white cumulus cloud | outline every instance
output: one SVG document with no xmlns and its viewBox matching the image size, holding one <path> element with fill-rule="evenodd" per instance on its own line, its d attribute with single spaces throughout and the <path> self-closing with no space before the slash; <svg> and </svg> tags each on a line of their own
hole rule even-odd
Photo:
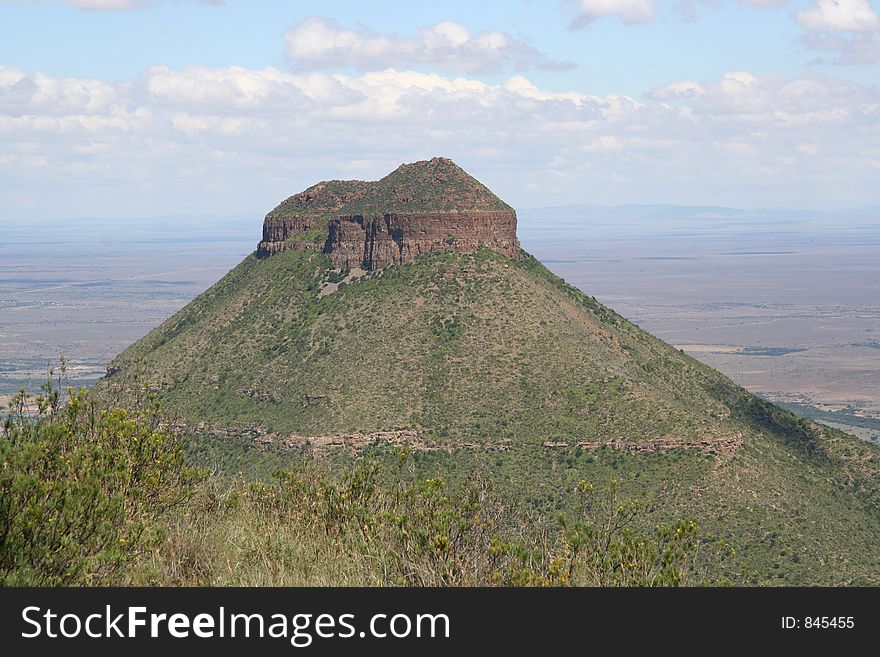
<svg viewBox="0 0 880 657">
<path fill-rule="evenodd" d="M 852 32 L 874 31 L 880 28 L 880 17 L 870 4 L 869 0 L 814 0 L 810 8 L 796 13 L 796 21 L 805 29 L 816 31 L 837 32 L 841 31 Z"/>
<path fill-rule="evenodd" d="M 807 48 L 830 53 L 835 56 L 833 63 L 846 65 L 873 64 L 880 62 L 880 16 L 873 8 L 868 0 L 814 0 L 810 8 L 796 13 L 795 20 L 808 32 L 801 38 Z"/>
<path fill-rule="evenodd" d="M 576 29 L 586 26 L 598 19 L 613 16 L 617 16 L 622 23 L 629 25 L 650 23 L 654 21 L 656 5 L 656 0 L 578 0 L 574 7 L 576 16 L 570 26 Z"/>
<path fill-rule="evenodd" d="M 215 113 L 230 114 L 246 111 L 262 114 L 315 108 L 331 99 L 337 103 L 349 101 L 360 96 L 330 76 L 319 74 L 294 74 L 282 72 L 275 68 L 251 69 L 237 66 L 218 68 L 191 66 L 176 70 L 163 66 L 154 66 L 146 71 L 146 91 L 154 102 L 167 106 L 185 106 L 190 109 L 209 110 Z"/>
<path fill-rule="evenodd" d="M 104 112 L 120 99 L 120 91 L 117 87 L 95 79 L 54 77 L 42 74 L 28 75 L 18 69 L 0 65 L 0 111 L 8 115 L 68 115 L 76 113 L 93 114 Z"/>
<path fill-rule="evenodd" d="M 333 19 L 313 16 L 293 25 L 284 32 L 285 55 L 297 70 L 310 70 L 332 68 L 354 68 L 360 70 L 375 70 L 389 67 L 405 68 L 421 64 L 428 64 L 439 70 L 469 73 L 494 73 L 505 69 L 524 70 L 532 68 L 553 69 L 569 68 L 569 64 L 552 61 L 534 47 L 501 31 L 485 31 L 473 34 L 462 24 L 452 21 L 443 21 L 421 30 L 415 36 L 405 37 L 343 27 Z"/>
</svg>

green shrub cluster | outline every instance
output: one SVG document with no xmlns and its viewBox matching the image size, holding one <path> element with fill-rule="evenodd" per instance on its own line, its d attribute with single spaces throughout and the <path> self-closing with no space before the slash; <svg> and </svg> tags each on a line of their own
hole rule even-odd
<svg viewBox="0 0 880 657">
<path fill-rule="evenodd" d="M 326 241 L 328 236 L 328 232 L 326 228 L 315 228 L 288 236 L 286 242 L 294 244 L 304 244 L 323 245 Z"/>
<path fill-rule="evenodd" d="M 64 402 L 50 379 L 41 395 L 32 399 L 23 392 L 14 397 L 0 434 L 0 583 L 7 585 L 71 585 L 94 584 L 113 580 L 148 549 L 160 543 L 164 537 L 161 519 L 165 512 L 187 501 L 199 475 L 185 464 L 182 449 L 173 435 L 158 428 L 150 419 L 116 408 L 103 408 L 84 390 L 69 390 Z"/>
</svg>

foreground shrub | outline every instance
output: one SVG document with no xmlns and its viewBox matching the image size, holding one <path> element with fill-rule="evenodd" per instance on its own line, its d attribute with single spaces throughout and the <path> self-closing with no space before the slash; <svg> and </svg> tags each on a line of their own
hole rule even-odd
<svg viewBox="0 0 880 657">
<path fill-rule="evenodd" d="M 7 585 L 72 585 L 104 583 L 118 577 L 127 564 L 163 539 L 162 514 L 187 500 L 197 478 L 195 471 L 185 465 L 183 452 L 175 437 L 159 429 L 154 421 L 120 409 L 103 407 L 84 390 L 71 391 L 64 402 L 50 379 L 42 395 L 32 400 L 22 392 L 14 398 L 0 434 L 0 583 Z"/>
<path fill-rule="evenodd" d="M 375 462 L 362 461 L 339 472 L 327 469 L 323 463 L 304 461 L 300 467 L 277 472 L 275 484 L 238 482 L 224 486 L 218 479 L 207 480 L 187 507 L 174 518 L 168 540 L 132 576 L 132 584 L 309 586 L 316 585 L 468 586 L 675 586 L 703 583 L 695 574 L 695 559 L 700 550 L 695 521 L 686 520 L 645 530 L 646 509 L 641 503 L 619 499 L 615 481 L 596 492 L 586 481 L 580 484 L 583 504 L 577 512 L 557 520 L 532 516 L 494 496 L 490 481 L 478 475 L 454 490 L 440 477 L 421 479 L 409 477 L 403 467 L 393 473 L 383 472 Z"/>
</svg>

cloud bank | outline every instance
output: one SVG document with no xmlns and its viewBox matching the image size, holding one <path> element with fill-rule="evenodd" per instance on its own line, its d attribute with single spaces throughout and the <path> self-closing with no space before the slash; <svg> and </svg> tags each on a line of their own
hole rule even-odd
<svg viewBox="0 0 880 657">
<path fill-rule="evenodd" d="M 403 162 L 439 154 L 454 157 L 516 205 L 535 206 L 569 202 L 708 202 L 761 205 L 870 202 L 880 170 L 880 90 L 819 75 L 782 79 L 732 71 L 715 80 L 678 80 L 636 97 L 544 89 L 518 74 L 494 85 L 475 79 L 391 68 L 356 74 L 282 71 L 274 68 L 156 67 L 147 68 L 138 79 L 112 84 L 85 78 L 61 78 L 0 66 L 0 196 L 6 199 L 2 211 L 36 215 L 117 214 L 150 206 L 150 212 L 210 212 L 267 207 L 322 177 L 373 178 Z"/>
</svg>

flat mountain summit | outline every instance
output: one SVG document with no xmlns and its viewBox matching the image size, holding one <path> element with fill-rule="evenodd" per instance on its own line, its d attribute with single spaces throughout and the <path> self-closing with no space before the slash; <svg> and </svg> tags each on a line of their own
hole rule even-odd
<svg viewBox="0 0 880 657">
<path fill-rule="evenodd" d="M 745 391 L 723 375 L 651 335 L 585 293 L 565 283 L 518 246 L 515 211 L 449 160 L 437 158 L 400 167 L 378 182 L 328 181 L 288 198 L 266 216 L 258 248 L 216 284 L 113 360 L 99 389 L 119 392 L 134 375 L 149 385 L 166 411 L 185 426 L 221 442 L 233 435 L 248 436 L 255 447 L 294 450 L 365 448 L 390 442 L 411 446 L 439 470 L 481 466 L 497 472 L 518 497 L 550 505 L 569 470 L 572 477 L 612 476 L 656 501 L 658 517 L 673 512 L 702 517 L 712 538 L 738 546 L 730 569 L 755 574 L 756 581 L 790 583 L 880 583 L 880 450 L 836 430 L 801 419 Z"/>
<path fill-rule="evenodd" d="M 447 250 L 470 253 L 484 247 L 514 258 L 518 256 L 519 244 L 516 235 L 516 212 L 479 182 L 446 157 L 428 160 L 402 165 L 379 181 L 325 181 L 312 186 L 280 203 L 264 220 L 263 237 L 257 248 L 258 256 L 267 257 L 284 250 L 321 249 L 340 268 L 362 267 L 370 270 L 405 261 L 423 253 Z"/>
<path fill-rule="evenodd" d="M 307 216 L 322 213 L 329 217 L 339 215 L 361 215 L 431 211 L 510 211 L 514 209 L 448 158 L 436 157 L 429 160 L 403 164 L 378 181 L 336 180 L 320 182 L 280 203 L 268 216 L 275 217 Z"/>
</svg>

